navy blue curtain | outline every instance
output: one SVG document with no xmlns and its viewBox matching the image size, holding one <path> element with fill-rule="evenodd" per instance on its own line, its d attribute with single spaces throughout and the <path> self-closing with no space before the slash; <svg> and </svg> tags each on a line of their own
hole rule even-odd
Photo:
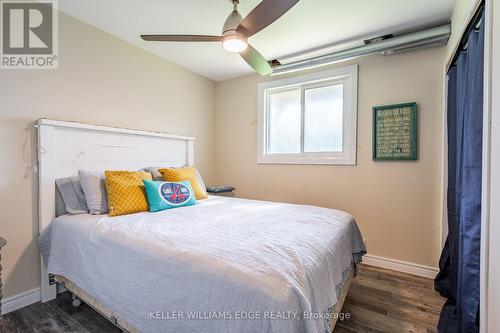
<svg viewBox="0 0 500 333">
<path fill-rule="evenodd" d="M 442 310 L 438 326 L 439 333 L 474 333 L 479 331 L 479 292 L 481 199 L 482 161 L 483 92 L 484 30 L 483 13 L 479 12 L 472 27 L 464 39 L 460 52 L 448 74 L 448 102 L 447 106 L 448 144 L 448 185 L 447 196 L 449 233 L 439 263 L 440 271 L 435 280 L 435 287 L 447 300 Z"/>
</svg>

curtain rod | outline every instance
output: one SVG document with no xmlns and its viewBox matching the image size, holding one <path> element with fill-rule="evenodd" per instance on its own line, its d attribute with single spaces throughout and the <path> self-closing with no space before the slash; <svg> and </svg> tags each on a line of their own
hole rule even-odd
<svg viewBox="0 0 500 333">
<path fill-rule="evenodd" d="M 472 30 L 478 30 L 482 21 L 484 12 L 485 4 L 484 0 L 482 0 L 472 18 L 469 22 L 462 36 L 459 44 L 451 60 L 447 69 L 447 72 L 456 65 L 456 62 L 461 52 L 466 48 L 468 40 L 469 35 Z"/>
</svg>

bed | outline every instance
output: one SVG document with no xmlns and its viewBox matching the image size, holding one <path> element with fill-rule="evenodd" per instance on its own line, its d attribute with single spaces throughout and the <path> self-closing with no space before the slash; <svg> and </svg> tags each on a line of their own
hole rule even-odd
<svg viewBox="0 0 500 333">
<path fill-rule="evenodd" d="M 54 282 L 61 282 L 71 291 L 126 331 L 137 332 L 331 332 L 358 262 L 366 251 L 360 232 L 352 216 L 347 213 L 327 208 L 212 196 L 196 205 L 153 213 L 146 212 L 114 217 L 87 214 L 54 216 L 54 201 L 53 182 L 56 178 L 71 175 L 81 167 L 115 167 L 119 164 L 126 168 L 158 164 L 158 154 L 143 156 L 144 144 L 152 151 L 171 147 L 164 158 L 171 164 L 193 163 L 193 140 L 175 136 L 164 137 L 140 131 L 129 132 L 119 129 L 43 120 L 39 124 L 41 185 L 40 194 L 41 215 L 39 244 L 42 252 L 42 292 L 43 302 L 56 297 Z M 112 155 L 118 149 L 139 149 L 135 140 L 141 140 L 141 158 Z M 77 147 L 61 139 L 78 141 Z"/>
</svg>

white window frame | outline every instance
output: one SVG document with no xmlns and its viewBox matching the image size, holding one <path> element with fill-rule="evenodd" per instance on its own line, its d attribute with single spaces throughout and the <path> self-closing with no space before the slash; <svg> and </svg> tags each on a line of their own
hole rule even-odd
<svg viewBox="0 0 500 333">
<path fill-rule="evenodd" d="M 262 83 L 258 85 L 258 134 L 257 163 L 268 164 L 319 164 L 342 165 L 356 165 L 357 125 L 358 65 L 351 65 L 345 67 L 272 81 Z M 302 104 L 304 103 L 304 88 L 308 88 L 319 87 L 334 84 L 343 84 L 343 152 L 328 152 L 310 153 L 304 152 L 304 138 L 301 136 L 301 149 L 302 153 L 290 154 L 271 154 L 267 153 L 267 149 L 269 141 L 269 97 L 272 92 L 301 88 L 302 92 Z M 304 104 L 302 106 L 302 117 L 304 117 Z M 304 127 L 304 122 L 302 118 L 302 127 Z M 302 136 L 305 130 L 302 129 Z"/>
</svg>

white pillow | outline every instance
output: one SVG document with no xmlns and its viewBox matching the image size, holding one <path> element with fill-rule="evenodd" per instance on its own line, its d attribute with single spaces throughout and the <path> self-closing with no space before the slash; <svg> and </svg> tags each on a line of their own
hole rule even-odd
<svg viewBox="0 0 500 333">
<path fill-rule="evenodd" d="M 207 188 L 205 183 L 204 182 L 202 177 L 198 170 L 196 168 L 196 174 L 197 180 L 199 184 L 205 192 L 207 192 Z"/>
<path fill-rule="evenodd" d="M 105 177 L 103 172 L 97 172 L 85 170 L 79 170 L 79 175 L 82 188 L 87 202 L 87 206 L 91 214 L 97 215 L 102 214 L 108 214 L 108 207 L 107 194 L 105 184 Z"/>
</svg>

